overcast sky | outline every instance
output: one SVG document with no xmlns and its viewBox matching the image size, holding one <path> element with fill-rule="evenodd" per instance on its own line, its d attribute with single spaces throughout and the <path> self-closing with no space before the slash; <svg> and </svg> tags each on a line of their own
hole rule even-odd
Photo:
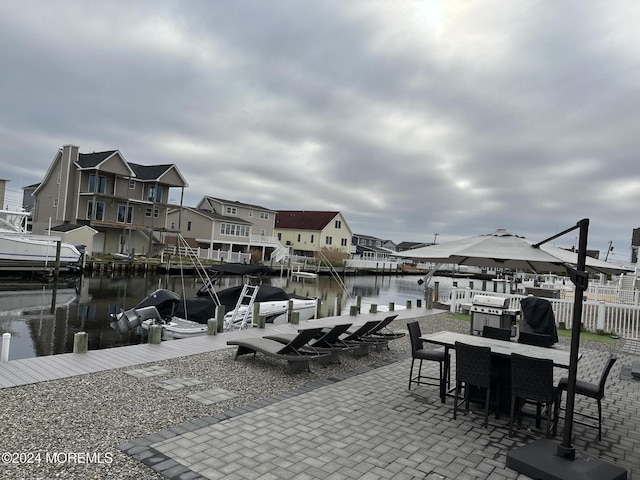
<svg viewBox="0 0 640 480">
<path fill-rule="evenodd" d="M 64 144 L 78 144 L 82 153 L 118 149 L 127 161 L 146 165 L 175 163 L 189 184 L 184 204 L 195 205 L 204 194 L 274 209 L 340 210 L 353 232 L 400 241 L 449 241 L 502 228 L 537 242 L 589 217 L 589 247 L 605 253 L 611 240 L 615 249 L 609 260 L 629 260 L 632 230 L 640 225 L 640 4 L 637 0 L 605 1 L 408 1 L 340 0 L 128 1 L 0 0 L 0 174 L 13 190 L 41 181 L 57 150 Z M 562 247 L 575 245 L 577 232 L 555 242 Z"/>
</svg>

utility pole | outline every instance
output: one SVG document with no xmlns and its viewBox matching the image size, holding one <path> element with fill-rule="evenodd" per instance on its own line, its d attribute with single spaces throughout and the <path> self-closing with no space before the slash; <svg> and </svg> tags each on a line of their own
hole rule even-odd
<svg viewBox="0 0 640 480">
<path fill-rule="evenodd" d="M 434 236 L 434 242 L 432 243 L 436 244 L 437 238 L 439 235 L 439 233 L 435 233 Z"/>
<path fill-rule="evenodd" d="M 605 257 L 605 261 L 607 261 L 610 252 L 613 251 L 612 241 L 610 241 L 609 244 L 607 251 L 607 253 Z"/>
</svg>

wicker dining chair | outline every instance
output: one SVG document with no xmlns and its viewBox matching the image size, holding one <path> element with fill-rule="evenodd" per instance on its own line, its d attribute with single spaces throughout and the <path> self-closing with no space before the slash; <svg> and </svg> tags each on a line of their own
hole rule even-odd
<svg viewBox="0 0 640 480">
<path fill-rule="evenodd" d="M 520 331 L 518 338 L 518 342 L 524 344 L 536 346 L 547 347 L 553 347 L 553 342 L 552 338 L 550 335 L 535 333 L 526 332 Z"/>
<path fill-rule="evenodd" d="M 506 341 L 510 341 L 511 337 L 511 331 L 510 329 L 495 327 L 484 324 L 482 332 L 482 337 L 496 339 Z"/>
<path fill-rule="evenodd" d="M 450 381 L 449 364 L 450 366 L 450 354 L 442 349 L 429 349 L 423 348 L 423 342 L 420 338 L 421 334 L 420 327 L 418 322 L 411 322 L 407 324 L 409 333 L 412 351 L 412 358 L 409 383 L 409 391 L 411 388 L 412 384 L 425 384 L 439 387 L 441 400 L 444 404 L 446 388 Z M 439 378 L 422 375 L 422 362 L 425 361 L 434 361 L 439 363 Z M 414 365 L 417 359 L 419 362 L 417 375 L 414 376 Z"/>
<path fill-rule="evenodd" d="M 456 386 L 454 396 L 454 403 L 453 418 L 456 419 L 458 407 L 465 403 L 465 411 L 469 412 L 469 404 L 473 387 L 478 387 L 485 391 L 484 408 L 484 417 L 483 426 L 487 428 L 490 405 L 496 406 L 496 418 L 499 418 L 500 381 L 498 377 L 492 373 L 491 351 L 490 347 L 486 347 L 471 345 L 459 342 L 455 342 L 456 360 Z M 495 387 L 495 402 L 491 402 L 491 397 L 492 387 Z M 463 397 L 459 402 L 459 394 L 461 391 L 464 384 L 464 393 Z"/>
<path fill-rule="evenodd" d="M 509 428 L 509 436 L 513 436 L 513 424 L 516 418 L 521 426 L 522 415 L 534 416 L 536 421 L 536 427 L 540 428 L 542 413 L 542 406 L 546 407 L 546 437 L 551 438 L 552 426 L 556 425 L 554 415 L 556 411 L 554 407 L 558 398 L 558 389 L 554 386 L 553 365 L 553 360 L 536 358 L 511 353 L 511 402 Z M 526 413 L 522 408 L 529 403 L 536 404 L 536 415 Z"/>
<path fill-rule="evenodd" d="M 598 431 L 598 440 L 601 441 L 602 435 L 602 400 L 604 397 L 605 385 L 610 372 L 617 359 L 616 354 L 610 354 L 604 367 L 599 382 L 595 384 L 581 380 L 576 380 L 575 393 L 578 395 L 582 395 L 596 400 L 598 413 L 597 417 L 583 413 L 574 411 L 574 415 L 581 417 L 573 421 L 576 423 L 595 428 L 594 424 L 579 420 L 585 418 L 598 421 L 597 427 Z M 562 377 L 558 384 L 558 401 L 556 407 L 554 426 L 554 435 L 556 431 L 562 395 L 562 392 L 567 390 L 568 381 L 568 377 Z"/>
</svg>

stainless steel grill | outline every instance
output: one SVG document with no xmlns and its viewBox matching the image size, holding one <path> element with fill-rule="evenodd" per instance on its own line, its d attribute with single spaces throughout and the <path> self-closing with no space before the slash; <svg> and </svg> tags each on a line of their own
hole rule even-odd
<svg viewBox="0 0 640 480">
<path fill-rule="evenodd" d="M 483 295 L 475 295 L 472 300 L 472 305 L 470 309 L 471 319 L 470 334 L 476 333 L 481 334 L 485 324 L 497 328 L 511 329 L 511 336 L 516 336 L 516 321 L 519 309 L 509 309 L 509 299 L 503 297 Z"/>
</svg>

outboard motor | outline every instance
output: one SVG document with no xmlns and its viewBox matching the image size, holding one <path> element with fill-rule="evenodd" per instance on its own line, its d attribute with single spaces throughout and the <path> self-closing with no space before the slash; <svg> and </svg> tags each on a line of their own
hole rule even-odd
<svg viewBox="0 0 640 480">
<path fill-rule="evenodd" d="M 116 320 L 110 323 L 110 327 L 122 334 L 126 333 L 142 325 L 145 320 L 154 319 L 160 321 L 162 318 L 155 306 L 149 306 L 137 309 L 135 308 L 122 312 L 116 316 Z"/>
<path fill-rule="evenodd" d="M 114 321 L 110 323 L 111 328 L 116 329 L 120 334 L 126 333 L 140 326 L 146 320 L 152 319 L 159 323 L 164 319 L 171 319 L 176 307 L 180 301 L 180 297 L 174 292 L 163 289 L 157 289 L 131 309 L 113 316 Z"/>
</svg>

